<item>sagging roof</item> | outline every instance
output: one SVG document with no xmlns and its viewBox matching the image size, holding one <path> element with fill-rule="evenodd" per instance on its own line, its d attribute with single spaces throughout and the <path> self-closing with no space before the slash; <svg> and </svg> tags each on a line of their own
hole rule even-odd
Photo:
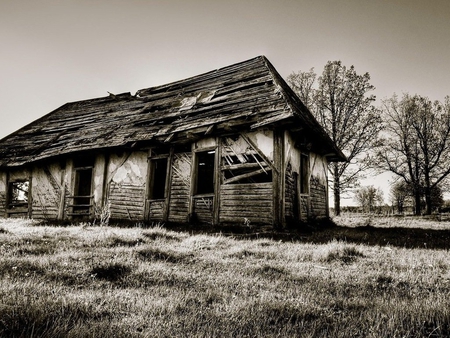
<svg viewBox="0 0 450 338">
<path fill-rule="evenodd" d="M 167 144 L 185 141 L 196 137 L 246 129 L 251 130 L 264 126 L 275 125 L 296 126 L 296 129 L 314 136 L 315 143 L 319 144 L 320 151 L 332 161 L 343 161 L 345 157 L 267 59 L 263 55 L 249 60 L 186 79 L 160 86 L 140 90 L 134 95 L 128 93 L 68 103 L 0 140 L 0 166 L 18 166 L 44 159 L 74 152 L 115 147 L 129 147 L 140 143 L 153 144 Z"/>
</svg>

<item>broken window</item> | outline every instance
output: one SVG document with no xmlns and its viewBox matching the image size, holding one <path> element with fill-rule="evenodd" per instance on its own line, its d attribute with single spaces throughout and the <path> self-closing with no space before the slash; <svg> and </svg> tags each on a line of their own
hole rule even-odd
<svg viewBox="0 0 450 338">
<path fill-rule="evenodd" d="M 304 194 L 308 194 L 309 192 L 309 159 L 308 155 L 304 154 L 301 154 L 300 159 L 300 193 Z"/>
<path fill-rule="evenodd" d="M 165 158 L 151 159 L 150 164 L 150 192 L 149 199 L 164 199 L 165 197 L 166 186 L 168 165 L 168 158 L 164 157 Z"/>
<path fill-rule="evenodd" d="M 234 140 L 230 138 L 225 138 L 223 141 L 222 163 L 223 179 L 224 184 L 267 183 L 272 181 L 272 170 L 269 164 L 269 161 L 262 152 L 242 137 Z"/>
<path fill-rule="evenodd" d="M 8 209 L 22 208 L 28 208 L 29 182 L 28 180 L 26 181 L 22 181 L 10 182 L 9 187 L 9 204 Z"/>
<path fill-rule="evenodd" d="M 196 153 L 196 174 L 195 194 L 210 194 L 214 193 L 214 180 L 215 158 L 215 150 L 210 151 L 200 152 Z"/>
</svg>

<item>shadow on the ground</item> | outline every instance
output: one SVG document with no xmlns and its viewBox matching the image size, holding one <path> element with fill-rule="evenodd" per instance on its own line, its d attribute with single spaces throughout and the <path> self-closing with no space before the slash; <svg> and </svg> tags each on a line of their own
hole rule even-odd
<svg viewBox="0 0 450 338">
<path fill-rule="evenodd" d="M 188 231 L 191 233 L 218 233 L 238 239 L 253 239 L 266 238 L 275 240 L 299 242 L 317 244 L 325 244 L 333 240 L 344 241 L 348 243 L 405 248 L 440 249 L 445 250 L 450 249 L 450 230 L 438 230 L 418 228 L 385 228 L 369 226 L 353 227 L 336 226 L 331 220 L 324 223 L 311 225 L 303 224 L 293 228 L 276 231 L 269 228 L 264 229 L 257 227 L 252 228 L 236 227 L 213 227 L 191 226 L 187 228 L 180 225 L 176 226 L 168 226 L 169 229 L 177 231 Z"/>
<path fill-rule="evenodd" d="M 349 243 L 407 248 L 438 249 L 450 249 L 450 230 L 439 230 L 416 228 L 381 228 L 369 226 L 351 228 L 349 227 L 334 226 L 324 229 L 320 229 L 312 232 L 299 240 L 301 241 L 319 244 L 327 243 L 333 239 L 345 241 Z"/>
</svg>

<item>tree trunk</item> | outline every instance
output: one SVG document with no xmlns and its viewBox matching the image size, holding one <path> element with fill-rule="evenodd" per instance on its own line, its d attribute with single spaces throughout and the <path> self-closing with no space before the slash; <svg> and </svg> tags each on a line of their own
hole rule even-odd
<svg viewBox="0 0 450 338">
<path fill-rule="evenodd" d="M 432 211 L 431 191 L 431 190 L 428 186 L 426 187 L 425 188 L 425 192 L 426 210 L 426 215 L 431 215 Z"/>
<path fill-rule="evenodd" d="M 414 191 L 415 207 L 415 214 L 416 216 L 420 216 L 421 214 L 421 198 L 420 189 L 416 187 L 415 189 L 414 187 Z"/>
<path fill-rule="evenodd" d="M 334 215 L 339 217 L 340 213 L 340 179 L 338 169 L 339 169 L 337 163 L 333 163 L 333 174 L 334 178 L 333 183 L 334 205 Z"/>
</svg>

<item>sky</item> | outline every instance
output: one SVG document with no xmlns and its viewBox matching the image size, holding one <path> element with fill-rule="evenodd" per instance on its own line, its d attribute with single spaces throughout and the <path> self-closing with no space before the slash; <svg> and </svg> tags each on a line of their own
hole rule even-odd
<svg viewBox="0 0 450 338">
<path fill-rule="evenodd" d="M 320 74 L 327 61 L 340 60 L 347 66 L 354 65 L 357 73 L 369 72 L 378 102 L 393 95 L 406 93 L 423 95 L 433 100 L 443 100 L 450 92 L 450 0 L 222 0 L 164 0 L 0 0 L 0 139 L 21 127 L 69 102 L 127 92 L 134 94 L 137 90 L 172 82 L 249 59 L 264 54 L 284 78 L 294 71 L 306 71 L 313 67 Z M 384 175 L 372 182 L 376 186 L 387 183 Z"/>
</svg>

